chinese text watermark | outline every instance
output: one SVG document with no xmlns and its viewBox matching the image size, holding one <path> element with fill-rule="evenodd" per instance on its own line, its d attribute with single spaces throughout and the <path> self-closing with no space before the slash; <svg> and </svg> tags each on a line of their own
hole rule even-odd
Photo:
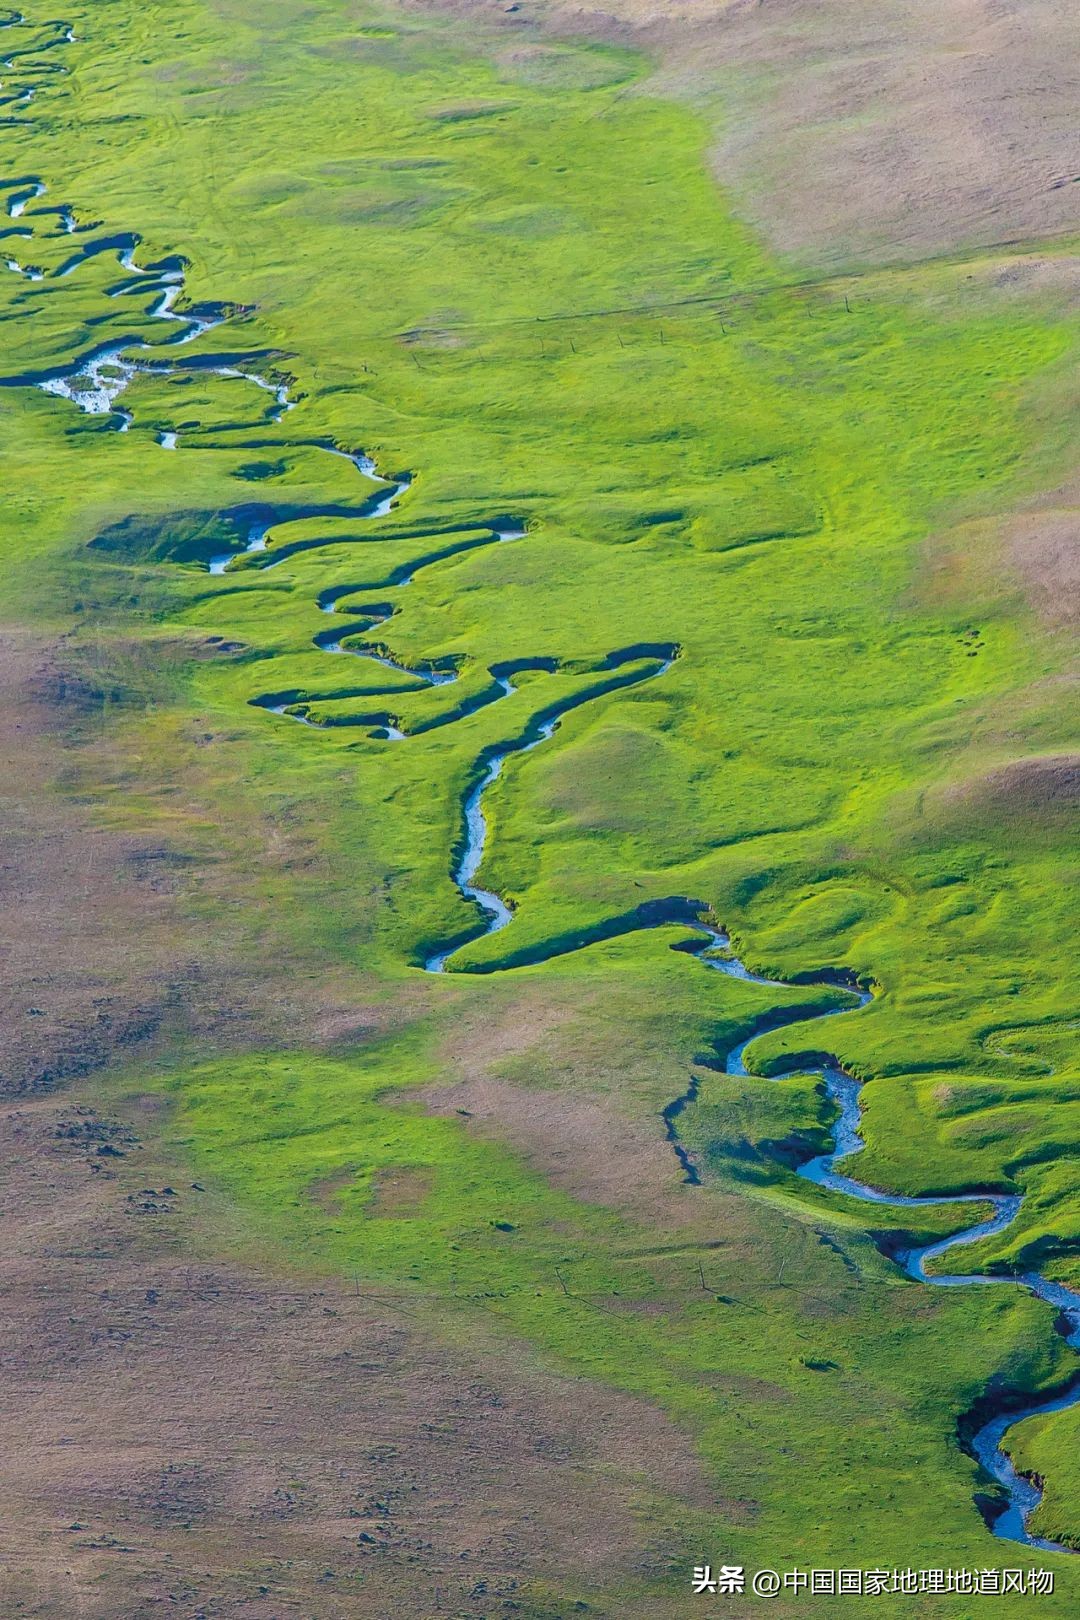
<svg viewBox="0 0 1080 1620">
<path fill-rule="evenodd" d="M 697 1595 L 729 1596 L 749 1593 L 766 1599 L 790 1592 L 834 1596 L 887 1596 L 895 1594 L 949 1593 L 969 1595 L 1048 1595 L 1054 1592 L 1054 1572 L 1046 1569 L 902 1568 L 827 1568 L 750 1571 L 741 1566 L 703 1564 L 693 1568 L 692 1589 Z"/>
</svg>

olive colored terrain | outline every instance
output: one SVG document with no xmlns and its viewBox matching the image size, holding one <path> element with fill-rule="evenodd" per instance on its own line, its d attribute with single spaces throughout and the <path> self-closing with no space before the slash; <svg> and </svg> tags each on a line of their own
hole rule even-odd
<svg viewBox="0 0 1080 1620">
<path fill-rule="evenodd" d="M 689 1616 L 691 1565 L 1054 1567 L 1058 1591 L 1037 1612 L 1075 1613 L 1078 1561 L 996 1540 L 978 1510 L 991 1489 L 960 1444 L 982 1402 L 1062 1386 L 1077 1370 L 1048 1309 L 1015 1286 L 938 1292 L 904 1278 L 889 1249 L 970 1223 L 977 1211 L 872 1209 L 799 1181 L 794 1168 L 828 1141 L 832 1109 L 816 1081 L 763 1078 L 823 1042 L 866 1084 L 862 1179 L 898 1192 L 1020 1191 L 1025 1205 L 1010 1230 L 967 1251 L 972 1269 L 1080 1278 L 1079 1082 L 1070 824 L 1080 782 L 1059 545 L 1040 549 L 1044 511 L 1068 514 L 1077 338 L 1068 234 L 870 265 L 781 258 L 716 184 L 706 113 L 659 91 L 648 60 L 617 43 L 536 34 L 510 54 L 471 21 L 344 3 L 98 0 L 8 31 L 4 92 L 40 87 L 3 113 L 9 194 L 48 185 L 10 224 L 9 251 L 43 276 L 5 278 L 0 436 L 7 499 L 5 876 L 10 1171 L 3 1511 L 11 1614 L 292 1616 Z M 450 876 L 478 760 L 565 707 L 553 738 L 508 766 L 485 800 L 491 832 L 479 880 L 516 907 L 511 928 L 486 938 Z M 1037 1531 L 1080 1549 L 1080 1407 L 1010 1435 L 1015 1460 L 1046 1479 Z M 163 366 L 126 389 L 129 431 L 33 385 L 121 337 L 159 345 Z M 183 255 L 187 301 L 231 318 L 182 350 L 119 258 L 133 233 L 141 267 Z M 705 971 L 668 901 L 707 906 L 751 965 L 792 983 L 780 992 Z M 750 1079 L 725 1077 L 717 1057 L 781 1006 L 807 1015 L 753 1044 Z M 810 1023 L 851 998 L 797 980 L 842 967 L 880 992 L 865 1010 Z M 314 644 L 328 625 L 411 670 L 458 675 L 440 686 Z M 289 383 L 296 408 L 277 421 L 272 395 L 198 365 L 209 355 Z M 366 454 L 410 488 L 374 518 L 371 483 L 327 447 Z M 686 1182 L 663 1112 L 697 1081 L 677 1128 L 701 1181 Z M 965 1617 L 981 1599 L 921 1596 L 906 1613 Z M 670 669 L 617 689 L 610 671 L 655 666 L 674 647 Z M 456 941 L 449 973 L 424 974 L 425 958 Z M 267 550 L 240 555 L 252 524 L 269 526 Z"/>
</svg>

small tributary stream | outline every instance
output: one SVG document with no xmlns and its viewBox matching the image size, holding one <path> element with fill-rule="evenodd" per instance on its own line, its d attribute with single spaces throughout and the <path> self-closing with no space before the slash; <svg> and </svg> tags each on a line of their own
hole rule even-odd
<svg viewBox="0 0 1080 1620">
<path fill-rule="evenodd" d="M 850 1175 L 852 1162 L 862 1149 L 860 1084 L 832 1058 L 768 1076 L 769 1082 L 816 1073 L 836 1109 L 833 1150 L 804 1162 L 797 1174 L 840 1196 L 871 1204 L 915 1209 L 977 1203 L 993 1213 L 949 1236 L 893 1257 L 914 1282 L 938 1288 L 1023 1287 L 1055 1309 L 1057 1329 L 1072 1347 L 1080 1350 L 1080 1294 L 1034 1271 L 1015 1277 L 934 1270 L 944 1257 L 1008 1228 L 1021 1210 L 1021 1196 L 974 1191 L 942 1197 L 903 1197 L 871 1186 Z M 229 320 L 230 311 L 220 306 L 177 308 L 185 293 L 185 265 L 177 256 L 147 267 L 136 260 L 140 237 L 126 234 L 80 240 L 51 278 L 66 278 L 98 254 L 114 254 L 126 278 L 107 295 L 115 299 L 150 292 L 149 316 L 176 327 L 167 341 L 152 345 L 137 335 L 110 340 L 49 373 L 1 379 L 9 386 L 35 386 L 91 415 L 109 416 L 119 432 L 127 431 L 133 419 L 117 402 L 140 372 L 169 377 L 182 369 L 170 356 Z M 589 672 L 603 678 L 549 705 L 507 741 L 489 748 L 478 759 L 463 800 L 461 838 L 453 858 L 452 879 L 477 916 L 477 928 L 428 954 L 422 966 L 430 974 L 445 973 L 462 945 L 510 927 L 516 914 L 504 898 L 477 883 L 489 833 L 484 798 L 513 756 L 534 750 L 552 737 L 567 712 L 599 695 L 658 678 L 670 668 L 678 648 L 645 644 L 610 654 Z M 1007 1506 L 993 1521 L 994 1534 L 1050 1551 L 1073 1551 L 1030 1535 L 1026 1524 L 1042 1493 L 1037 1483 L 1017 1473 L 1004 1447 L 1010 1428 L 1029 1417 L 1059 1411 L 1080 1401 L 1080 1375 L 1063 1392 L 993 1414 L 966 1443 L 969 1450 L 1004 1489 Z M 380 646 L 348 645 L 346 639 L 369 633 L 393 615 L 393 603 L 351 609 L 361 622 L 321 632 L 314 644 L 329 655 L 351 654 L 430 687 L 457 680 L 456 667 L 409 667 Z M 757 985 L 790 988 L 752 973 L 732 952 L 728 935 L 708 921 L 706 908 L 681 900 L 648 921 L 628 918 L 619 932 L 681 919 L 698 936 L 692 952 L 702 966 Z M 36 225 L 55 215 L 59 235 L 85 237 L 73 207 L 35 208 L 48 192 L 44 181 L 32 174 L 9 182 L 7 238 L 33 241 Z M 53 34 L 9 55 L 3 67 L 21 80 L 6 102 L 26 106 L 48 81 L 32 75 L 67 71 L 43 55 L 75 40 L 67 24 L 52 23 Z M 269 420 L 279 425 L 294 406 L 287 383 L 225 357 L 200 355 L 194 364 L 201 373 L 244 382 L 271 398 Z M 349 458 L 361 477 L 381 487 L 357 516 L 369 520 L 385 517 L 409 487 L 410 478 L 383 479 L 369 456 L 322 442 L 315 447 Z M 418 569 L 476 545 L 524 538 L 523 527 L 498 519 L 480 536 L 452 543 L 369 588 L 383 590 L 408 585 Z M 559 671 L 558 661 L 544 657 L 492 668 L 490 688 L 449 717 L 455 720 L 515 693 L 514 674 L 525 669 Z M 686 1180 L 697 1184 L 701 1175 L 679 1134 L 679 1120 L 696 1099 L 697 1082 L 664 1110 L 664 1124 Z M 210 559 L 209 574 L 224 577 L 237 556 L 267 550 L 270 523 L 253 522 L 242 549 Z M 872 1000 L 872 993 L 833 971 L 800 982 L 847 989 L 853 1014 Z M 763 1027 L 761 1020 L 723 1058 L 727 1075 L 746 1077 L 746 1051 Z M 764 1022 L 770 1028 L 838 1014 L 779 1006 Z M 251 701 L 294 720 L 308 720 L 304 703 L 263 697 Z M 317 599 L 322 612 L 336 613 L 340 602 L 370 587 L 327 588 Z M 8 268 L 28 281 L 43 281 L 46 272 L 11 256 Z M 401 742 L 410 735 L 386 716 L 371 735 Z M 182 436 L 174 429 L 159 429 L 157 443 L 168 452 L 182 449 Z M 293 551 L 326 541 L 282 547 L 282 558 L 269 556 L 264 566 L 274 566 Z M 10 30 L 29 24 L 14 12 L 0 23 Z"/>
</svg>

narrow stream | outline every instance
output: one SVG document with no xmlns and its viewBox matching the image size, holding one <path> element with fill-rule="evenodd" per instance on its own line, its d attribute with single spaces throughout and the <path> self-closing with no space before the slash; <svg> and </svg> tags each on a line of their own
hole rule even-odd
<svg viewBox="0 0 1080 1620">
<path fill-rule="evenodd" d="M 170 352 L 202 337 L 228 320 L 230 312 L 218 306 L 176 308 L 185 292 L 184 262 L 176 257 L 151 267 L 137 263 L 138 235 L 92 237 L 51 275 L 67 277 L 96 255 L 114 253 L 129 279 L 109 293 L 110 298 L 151 293 L 147 316 L 179 328 L 159 345 L 135 335 L 108 341 L 53 373 L 5 380 L 8 386 L 32 385 L 70 402 L 85 414 L 109 416 L 118 432 L 127 432 L 133 416 L 116 402 L 140 372 L 167 377 L 192 370 L 169 359 Z M 1035 1272 L 1012 1276 L 940 1273 L 927 1268 L 946 1255 L 1006 1229 L 1022 1209 L 1020 1195 L 966 1193 L 940 1197 L 909 1197 L 888 1193 L 852 1178 L 849 1164 L 861 1150 L 861 1084 L 831 1058 L 769 1076 L 770 1082 L 816 1074 L 837 1110 L 833 1149 L 802 1164 L 797 1174 L 837 1194 L 875 1205 L 920 1208 L 979 1203 L 994 1213 L 950 1236 L 903 1253 L 897 1261 L 912 1280 L 934 1287 L 1022 1286 L 1057 1311 L 1056 1328 L 1072 1348 L 1080 1350 L 1080 1294 Z M 481 754 L 462 804 L 462 839 L 452 867 L 453 882 L 478 916 L 474 931 L 432 952 L 422 966 L 431 974 L 444 974 L 463 945 L 508 928 L 516 913 L 503 896 L 476 883 L 489 835 L 484 798 L 513 756 L 530 752 L 551 738 L 568 711 L 602 694 L 659 677 L 669 669 L 679 649 L 640 647 L 609 655 L 592 673 L 607 672 L 609 678 L 566 697 L 534 716 L 515 737 Z M 967 1448 L 1004 1490 L 1007 1506 L 992 1522 L 995 1535 L 1052 1552 L 1075 1551 L 1030 1535 L 1027 1521 L 1042 1497 L 1037 1483 L 1017 1473 L 1004 1447 L 1012 1426 L 1080 1403 L 1080 1375 L 1062 1393 L 991 1417 L 972 1437 Z M 317 635 L 315 645 L 330 655 L 351 654 L 433 688 L 457 680 L 457 670 L 429 665 L 411 669 L 377 646 L 345 646 L 346 637 L 369 633 L 393 615 L 393 605 L 349 610 L 364 621 Z M 524 529 L 493 526 L 486 537 L 453 544 L 396 571 L 378 586 L 335 587 L 320 593 L 317 606 L 330 614 L 344 598 L 409 585 L 417 570 L 479 544 L 523 538 Z M 7 214 L 25 225 L 2 234 L 34 239 L 33 221 L 48 212 L 58 217 L 60 235 L 83 235 L 71 206 L 30 210 L 48 191 L 40 177 L 26 176 L 8 181 Z M 693 953 L 703 966 L 756 985 L 790 988 L 752 973 L 733 953 L 726 932 L 709 924 L 701 907 Z M 287 383 L 212 355 L 193 362 L 202 373 L 243 382 L 272 397 L 268 420 L 279 424 L 294 406 Z M 384 479 L 369 456 L 319 441 L 316 447 L 351 461 L 360 475 L 381 489 L 357 518 L 383 519 L 409 487 L 410 478 Z M 873 997 L 853 980 L 829 971 L 808 982 L 848 990 L 852 1007 L 814 1015 L 798 1008 L 776 1009 L 768 1028 L 865 1008 Z M 514 695 L 513 673 L 525 668 L 557 671 L 555 659 L 532 659 L 493 668 L 490 692 L 450 716 L 459 719 L 488 702 Z M 698 1185 L 701 1174 L 679 1136 L 678 1121 L 697 1098 L 697 1082 L 664 1110 L 664 1125 L 687 1181 Z M 66 72 L 62 67 L 28 59 L 76 39 L 68 24 L 49 23 L 60 32 L 6 58 L 6 72 Z M 267 550 L 270 523 L 252 523 L 242 549 L 210 558 L 210 575 L 223 576 L 237 557 Z M 727 1052 L 723 1066 L 729 1076 L 747 1077 L 746 1050 L 763 1030 L 760 1024 Z M 280 714 L 306 721 L 302 703 L 251 700 Z M 161 448 L 174 453 L 182 447 L 176 429 L 159 428 L 156 437 Z M 46 272 L 11 258 L 8 267 L 30 281 L 43 280 Z M 26 84 L 10 99 L 26 104 L 44 84 Z M 406 734 L 388 718 L 379 734 L 400 741 Z M 20 13 L 0 18 L 4 30 L 26 25 Z M 632 920 L 627 926 L 656 925 Z"/>
<path fill-rule="evenodd" d="M 971 1192 L 940 1196 L 906 1196 L 874 1188 L 839 1169 L 865 1148 L 861 1133 L 861 1084 L 832 1057 L 821 1063 L 804 1062 L 764 1077 L 771 1083 L 816 1074 L 837 1110 L 833 1149 L 802 1164 L 796 1174 L 827 1189 L 876 1206 L 930 1208 L 977 1203 L 991 1206 L 994 1213 L 951 1235 L 900 1254 L 896 1260 L 911 1279 L 934 1287 L 1021 1286 L 1056 1309 L 1055 1329 L 1080 1353 L 1080 1293 L 1035 1272 L 1013 1275 L 929 1272 L 927 1265 L 956 1250 L 1002 1232 L 1017 1218 L 1023 1203 L 1022 1195 Z M 991 1521 L 994 1535 L 1047 1551 L 1075 1554 L 1076 1549 L 1030 1534 L 1026 1523 L 1044 1494 L 1036 1481 L 1018 1472 L 1004 1447 L 1008 1430 L 1031 1417 L 1046 1415 L 1080 1404 L 1080 1373 L 1061 1392 L 1019 1408 L 1011 1407 L 986 1421 L 966 1443 L 966 1449 L 1003 1488 L 1007 1505 Z M 503 930 L 515 915 L 500 896 L 472 883 L 482 861 L 488 831 L 481 800 L 511 753 L 524 750 L 520 743 L 501 750 L 465 799 L 465 840 L 452 877 L 464 898 L 479 904 L 487 923 L 477 938 Z M 742 981 L 772 988 L 792 987 L 754 973 L 732 952 L 727 932 L 703 921 L 693 926 L 704 938 L 693 954 L 705 966 Z M 699 1080 L 662 1111 L 667 1134 L 689 1185 L 702 1184 L 694 1158 L 679 1139 L 677 1120 L 698 1099 Z M 808 1014 L 804 1007 L 778 1010 L 766 1020 L 768 1030 L 832 1017 L 870 1005 L 874 995 L 851 980 L 839 982 L 851 996 L 853 1007 Z M 731 1077 L 752 1078 L 745 1052 L 766 1029 L 759 1025 L 724 1054 L 724 1072 Z M 460 945 L 433 954 L 424 965 L 429 972 L 443 972 Z M 836 972 L 798 981 L 801 986 L 838 987 Z M 552 734 L 553 724 L 526 745 L 533 748 Z"/>
</svg>

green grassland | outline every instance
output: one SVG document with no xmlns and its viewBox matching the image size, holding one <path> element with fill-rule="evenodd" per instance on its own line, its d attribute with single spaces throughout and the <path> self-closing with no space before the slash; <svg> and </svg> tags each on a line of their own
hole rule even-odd
<svg viewBox="0 0 1080 1620">
<path fill-rule="evenodd" d="M 1079 1277 L 1075 959 L 1065 829 L 1018 799 L 987 806 L 987 772 L 1069 747 L 1064 639 L 1041 628 L 990 546 L 949 596 L 928 586 L 927 537 L 997 513 L 1058 477 L 1070 442 L 1056 410 L 1076 347 L 1075 322 L 1051 302 L 995 295 L 965 260 L 827 279 L 769 256 L 707 176 L 701 117 L 649 94 L 644 63 L 622 51 L 569 43 L 499 61 L 470 33 L 345 4 L 98 0 L 67 8 L 79 40 L 23 122 L 4 128 L 8 175 L 47 181 L 7 245 L 45 278 L 0 280 L 5 377 L 29 379 L 115 337 L 167 338 L 110 253 L 53 277 L 83 238 L 56 228 L 58 203 L 104 234 L 140 232 L 140 263 L 182 253 L 190 299 L 236 307 L 234 319 L 183 352 L 259 356 L 258 369 L 292 379 L 298 406 L 279 425 L 248 384 L 199 374 L 139 377 L 122 399 L 135 421 L 125 435 L 30 386 L 1 394 L 10 615 L 62 631 L 112 699 L 100 722 L 128 765 L 97 793 L 102 819 L 134 825 L 150 806 L 203 848 L 220 825 L 256 954 L 272 948 L 294 980 L 346 973 L 378 1032 L 358 1051 L 251 1052 L 112 1081 L 168 1092 L 171 1140 L 231 1203 L 244 1247 L 404 1289 L 444 1335 L 477 1335 L 658 1400 L 692 1432 L 728 1507 L 714 1517 L 660 1504 L 655 1570 L 587 1595 L 606 1612 L 681 1613 L 687 1567 L 704 1548 L 766 1562 L 986 1565 L 1018 1562 L 982 1525 L 955 1425 L 988 1386 L 1049 1388 L 1074 1366 L 1044 1307 L 1012 1287 L 946 1294 L 904 1280 L 872 1235 L 911 1226 L 913 1211 L 868 1209 L 795 1180 L 792 1162 L 826 1140 L 830 1109 L 813 1081 L 730 1080 L 703 1063 L 778 1002 L 820 1010 L 821 990 L 770 991 L 703 971 L 672 926 L 538 960 L 648 901 L 683 895 L 708 903 L 752 966 L 787 978 L 840 965 L 881 988 L 870 1008 L 829 1022 L 828 1045 L 867 1086 L 862 1178 L 899 1191 L 1018 1190 L 1026 1197 L 1017 1225 L 969 1253 L 972 1266 Z M 675 1158 L 662 1213 L 564 1188 L 508 1140 L 408 1096 L 474 1068 L 513 1088 L 603 1104 L 617 1162 L 620 1119 L 663 1138 L 661 1111 L 697 1073 L 702 1089 L 680 1124 L 706 1184 L 684 1188 Z M 427 951 L 475 926 L 449 875 L 464 794 L 480 754 L 591 683 L 610 652 L 671 642 L 681 650 L 667 674 L 582 702 L 543 749 L 509 765 L 487 801 L 492 834 L 480 879 L 519 908 L 510 931 L 466 945 L 442 979 L 417 971 Z M 323 590 L 397 609 L 371 636 L 404 665 L 456 667 L 458 684 L 431 689 L 313 647 Z M 1077 1409 L 1026 1426 L 1017 1455 L 1048 1480 L 1039 1529 L 1080 1546 Z M 384 520 L 363 518 L 369 486 L 321 444 L 364 450 L 415 483 Z M 206 558 L 234 544 L 249 507 L 271 516 L 269 548 L 210 578 Z M 825 1038 L 810 1021 L 762 1037 L 751 1056 L 760 1075 Z M 541 658 L 512 698 L 454 718 L 501 662 Z M 378 1215 L 379 1177 L 406 1167 L 423 1173 L 424 1193 L 406 1219 Z M 246 826 L 255 847 L 275 827 L 311 851 L 285 873 L 244 859 Z M 488 1025 L 533 1027 L 511 1055 L 461 1052 L 459 1035 Z M 307 703 L 314 729 L 252 706 L 269 692 Z M 1078 1574 L 1057 1555 L 1059 1592 L 1044 1612 L 1072 1612 Z M 391 743 L 371 735 L 373 711 L 417 734 Z M 525 1613 L 560 1613 L 570 1594 L 535 1592 Z M 504 518 L 528 525 L 523 540 L 486 544 Z M 393 571 L 461 544 L 400 587 Z M 965 1616 L 969 1601 L 941 1597 L 917 1612 Z M 920 1211 L 919 1232 L 949 1231 L 948 1211 Z"/>
</svg>

